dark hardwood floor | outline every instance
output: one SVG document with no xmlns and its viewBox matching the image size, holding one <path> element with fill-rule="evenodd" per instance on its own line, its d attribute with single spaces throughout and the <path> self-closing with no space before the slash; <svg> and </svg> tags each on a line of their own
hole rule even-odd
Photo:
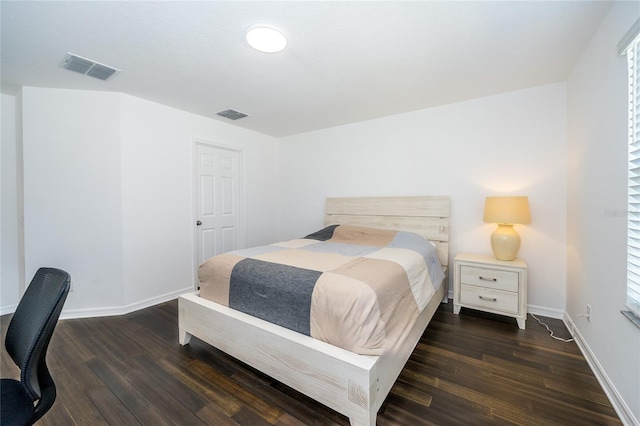
<svg viewBox="0 0 640 426">
<path fill-rule="evenodd" d="M 173 301 L 124 316 L 60 321 L 49 348 L 48 363 L 58 387 L 58 397 L 54 406 L 39 423 L 43 425 L 128 425 L 199 424 L 222 425 L 348 425 L 346 418 L 226 355 L 195 338 L 185 348 L 179 345 L 177 335 L 177 303 Z M 466 425 L 499 424 L 539 425 L 620 424 L 619 420 L 576 345 L 552 340 L 545 329 L 529 316 L 526 330 L 519 330 L 514 320 L 463 309 L 460 316 L 452 315 L 450 304 L 441 305 L 378 415 L 378 425 Z M 17 377 L 19 373 L 2 347 L 2 377 Z M 557 335 L 569 337 L 561 321 L 544 318 Z M 10 316 L 3 316 L 0 320 L 3 341 Z"/>
</svg>

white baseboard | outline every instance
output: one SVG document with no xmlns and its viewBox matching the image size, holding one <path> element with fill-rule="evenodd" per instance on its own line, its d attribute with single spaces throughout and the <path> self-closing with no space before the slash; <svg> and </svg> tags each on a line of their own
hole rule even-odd
<svg viewBox="0 0 640 426">
<path fill-rule="evenodd" d="M 68 319 L 85 318 L 111 316 L 115 316 L 127 314 L 139 310 L 172 300 L 185 293 L 192 292 L 194 287 L 190 286 L 179 290 L 150 298 L 124 306 L 107 307 L 80 309 L 65 309 L 61 312 L 60 319 Z"/>
<path fill-rule="evenodd" d="M 570 332 L 594 374 L 604 391 L 624 426 L 636 426 L 640 424 L 633 414 L 628 406 L 622 398 L 602 367 L 595 355 L 591 350 L 589 346 L 569 315 L 565 312 L 562 318 L 567 328 Z"/>
<path fill-rule="evenodd" d="M 536 315 L 557 319 L 563 319 L 565 314 L 564 310 L 555 309 L 534 305 L 527 305 L 527 312 Z"/>
<path fill-rule="evenodd" d="M 15 310 L 17 308 L 17 304 L 11 304 L 13 305 L 8 305 L 0 307 L 0 316 L 6 315 L 8 314 L 12 314 Z"/>
</svg>

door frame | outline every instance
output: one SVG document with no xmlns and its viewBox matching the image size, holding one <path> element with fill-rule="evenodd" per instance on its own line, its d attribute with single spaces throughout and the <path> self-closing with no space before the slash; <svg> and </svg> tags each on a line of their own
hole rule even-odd
<svg viewBox="0 0 640 426">
<path fill-rule="evenodd" d="M 194 289 L 198 289 L 198 267 L 200 266 L 198 262 L 198 229 L 196 225 L 198 218 L 197 199 L 198 201 L 197 184 L 198 175 L 197 154 L 197 146 L 205 146 L 217 149 L 232 151 L 238 154 L 238 172 L 239 180 L 238 184 L 239 216 L 239 230 L 238 237 L 239 249 L 246 248 L 247 244 L 246 219 L 246 195 L 245 180 L 244 153 L 242 148 L 214 141 L 194 137 L 192 141 L 192 217 L 193 254 L 192 256 L 193 270 L 193 281 Z"/>
</svg>

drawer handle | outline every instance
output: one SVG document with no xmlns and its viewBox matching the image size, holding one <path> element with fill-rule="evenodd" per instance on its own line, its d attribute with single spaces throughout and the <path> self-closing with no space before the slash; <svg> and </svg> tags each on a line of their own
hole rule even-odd
<svg viewBox="0 0 640 426">
<path fill-rule="evenodd" d="M 497 298 L 493 297 L 488 297 L 480 295 L 477 297 L 482 300 L 496 302 L 497 300 Z"/>
<path fill-rule="evenodd" d="M 479 279 L 485 281 L 489 281 L 496 282 L 497 280 L 497 278 L 491 278 L 480 276 L 479 275 Z"/>
</svg>

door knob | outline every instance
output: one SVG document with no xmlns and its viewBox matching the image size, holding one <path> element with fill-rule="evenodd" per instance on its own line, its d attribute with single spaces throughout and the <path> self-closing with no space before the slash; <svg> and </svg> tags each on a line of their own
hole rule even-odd
<svg viewBox="0 0 640 426">
<path fill-rule="evenodd" d="M 199 220 L 197 220 L 196 225 L 198 226 L 202 225 L 202 222 Z"/>
</svg>

